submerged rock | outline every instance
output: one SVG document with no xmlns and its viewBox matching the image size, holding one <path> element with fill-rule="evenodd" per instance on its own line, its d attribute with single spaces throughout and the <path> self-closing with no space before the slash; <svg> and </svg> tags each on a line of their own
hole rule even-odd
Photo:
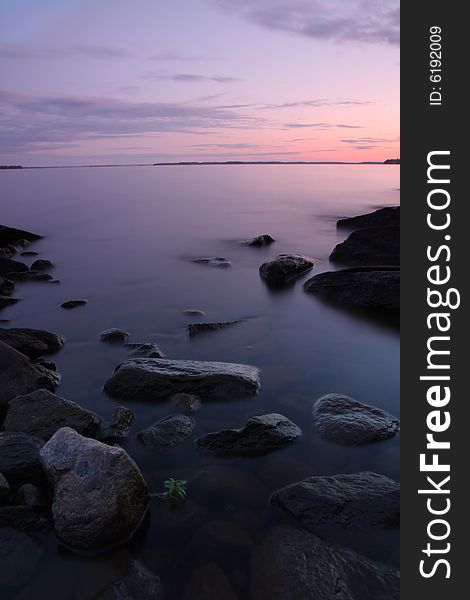
<svg viewBox="0 0 470 600">
<path fill-rule="evenodd" d="M 238 600 L 238 597 L 232 587 L 228 578 L 219 566 L 215 562 L 210 562 L 198 568 L 191 574 L 182 600 Z"/>
<path fill-rule="evenodd" d="M 230 321 L 219 322 L 207 323 L 193 323 L 186 325 L 190 336 L 193 336 L 198 334 L 222 329 L 227 328 L 240 323 L 242 320 L 234 320 Z"/>
<path fill-rule="evenodd" d="M 148 506 L 149 496 L 146 484 L 136 464 L 122 448 L 108 445 L 80 435 L 70 428 L 64 428 L 57 431 L 40 452 L 42 462 L 54 490 L 52 511 L 56 535 L 63 544 L 75 550 L 83 552 L 102 551 L 124 542 L 130 538 L 141 522 Z"/>
<path fill-rule="evenodd" d="M 303 275 L 313 268 L 314 264 L 313 261 L 304 256 L 295 254 L 280 254 L 273 261 L 267 262 L 262 264 L 259 270 L 261 277 L 266 280 L 273 283 L 287 283 Z"/>
<path fill-rule="evenodd" d="M 131 352 L 131 356 L 139 357 L 144 358 L 163 358 L 165 355 L 156 343 L 126 343 L 125 345 Z"/>
<path fill-rule="evenodd" d="M 275 240 L 271 235 L 267 234 L 263 234 L 263 235 L 258 236 L 249 240 L 244 243 L 244 245 L 251 247 L 260 247 L 267 246 L 275 242 Z"/>
<path fill-rule="evenodd" d="M 29 394 L 17 396 L 8 403 L 7 413 L 3 427 L 5 431 L 20 431 L 47 441 L 59 429 L 63 427 L 70 427 L 85 436 L 94 437 L 98 434 L 101 420 L 99 416 L 92 412 L 83 408 L 74 402 L 67 400 L 44 389 L 39 389 Z"/>
<path fill-rule="evenodd" d="M 195 446 L 205 453 L 220 456 L 256 455 L 275 450 L 298 439 L 301 435 L 301 429 L 291 421 L 282 415 L 274 413 L 256 416 L 249 419 L 244 427 L 237 429 L 229 429 L 213 432 L 200 437 L 195 442 Z"/>
<path fill-rule="evenodd" d="M 39 451 L 43 444 L 42 440 L 27 435 L 19 432 L 0 432 L 0 471 L 10 486 L 17 485 L 28 482 L 43 485 L 46 481 L 44 473 L 41 465 Z"/>
<path fill-rule="evenodd" d="M 160 578 L 149 571 L 138 562 L 133 561 L 128 571 L 123 577 L 109 585 L 93 596 L 92 600 L 159 600 L 163 599 L 163 592 Z"/>
<path fill-rule="evenodd" d="M 279 527 L 272 530 L 253 552 L 251 562 L 251 597 L 262 600 L 362 600 L 398 600 L 400 596 L 398 572 L 391 568 L 375 563 L 353 551 L 329 545 L 308 531 L 299 530 L 288 527 Z"/>
<path fill-rule="evenodd" d="M 8 276 L 15 281 L 19 282 L 30 281 L 45 282 L 49 282 L 53 281 L 53 277 L 51 274 L 41 271 L 37 271 L 29 270 L 31 271 L 17 272 L 9 273 Z"/>
<path fill-rule="evenodd" d="M 0 329 L 0 341 L 4 342 L 30 358 L 37 358 L 43 354 L 58 352 L 63 347 L 65 340 L 64 335 L 42 330 L 23 328 L 10 328 L 8 329 Z"/>
<path fill-rule="evenodd" d="M 154 400 L 165 399 L 176 393 L 194 393 L 205 398 L 225 398 L 256 394 L 260 385 L 257 368 L 246 365 L 230 363 L 183 360 L 155 359 L 131 359 L 119 365 L 111 378 L 106 381 L 104 388 L 109 394 L 117 398 Z"/>
<path fill-rule="evenodd" d="M 313 411 L 316 427 L 322 437 L 330 441 L 346 445 L 359 445 L 384 440 L 394 436 L 399 432 L 399 420 L 379 408 L 367 405 L 342 394 L 331 393 L 320 398 L 314 404 Z"/>
<path fill-rule="evenodd" d="M 98 438 L 101 440 L 117 440 L 125 438 L 129 433 L 134 423 L 135 419 L 134 413 L 126 407 L 122 406 L 118 406 L 115 410 L 112 419 L 109 421 L 101 421 L 101 429 Z"/>
<path fill-rule="evenodd" d="M 378 267 L 361 267 L 323 273 L 315 276 L 307 281 L 304 285 L 304 290 L 309 293 L 315 294 L 335 304 L 352 307 L 395 312 L 400 310 L 400 268 L 376 266 Z"/>
<path fill-rule="evenodd" d="M 373 227 L 387 227 L 389 226 L 400 227 L 400 206 L 397 207 L 387 207 L 379 209 L 373 212 L 364 214 L 357 216 L 338 220 L 337 225 L 338 228 L 351 229 L 359 229 Z"/>
<path fill-rule="evenodd" d="M 129 339 L 130 333 L 121 329 L 115 328 L 110 328 L 100 333 L 99 339 L 104 342 L 115 343 L 125 343 Z"/>
<path fill-rule="evenodd" d="M 44 271 L 50 269 L 51 269 L 55 266 L 53 262 L 47 259 L 36 259 L 32 264 L 30 268 L 33 271 Z"/>
<path fill-rule="evenodd" d="M 201 406 L 201 402 L 199 397 L 192 394 L 182 393 L 178 393 L 170 397 L 169 401 L 172 408 L 181 413 L 185 414 L 189 414 L 197 412 Z"/>
<path fill-rule="evenodd" d="M 177 445 L 186 439 L 193 431 L 195 424 L 194 419 L 186 415 L 179 414 L 177 415 L 171 415 L 157 422 L 147 429 L 138 433 L 138 438 L 145 446 L 154 447 L 165 447 Z"/>
<path fill-rule="evenodd" d="M 25 239 L 30 242 L 40 239 L 42 236 L 25 230 L 13 228 L 8 226 L 0 225 L 0 246 L 5 246 L 9 244 L 14 244 L 19 240 Z"/>
<path fill-rule="evenodd" d="M 351 265 L 363 266 L 364 265 L 400 265 L 400 227 L 371 227 L 353 231 L 345 241 L 337 245 L 330 256 L 330 261 Z"/>
<path fill-rule="evenodd" d="M 26 584 L 34 574 L 44 553 L 44 549 L 41 543 L 27 534 L 12 528 L 6 527 L 0 528 L 0 585 L 4 586 L 17 586 Z"/>
<path fill-rule="evenodd" d="M 222 268 L 230 267 L 232 263 L 227 258 L 223 257 L 198 257 L 193 259 L 192 258 L 192 262 L 200 264 L 206 264 L 210 266 Z"/>
<path fill-rule="evenodd" d="M 80 299 L 78 300 L 70 300 L 65 302 L 60 305 L 63 308 L 67 309 L 71 309 L 88 304 L 88 300 L 84 299 Z"/>
<path fill-rule="evenodd" d="M 278 506 L 290 514 L 302 526 L 316 533 L 324 533 L 333 527 L 344 529 L 361 529 L 398 527 L 400 518 L 400 487 L 398 483 L 384 476 L 371 472 L 357 472 L 359 473 L 329 476 L 314 476 L 275 491 L 271 497 L 271 503 Z"/>
<path fill-rule="evenodd" d="M 0 341 L 0 411 L 4 408 L 7 402 L 16 396 L 22 394 L 26 394 L 40 388 L 44 388 L 50 391 L 54 391 L 60 381 L 60 377 L 59 373 L 40 363 L 33 363 L 23 354 L 19 352 L 4 342 Z"/>
</svg>

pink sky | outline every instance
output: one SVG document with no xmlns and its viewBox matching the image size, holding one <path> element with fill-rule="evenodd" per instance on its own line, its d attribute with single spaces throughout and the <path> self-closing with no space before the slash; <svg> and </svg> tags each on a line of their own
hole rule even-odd
<svg viewBox="0 0 470 600">
<path fill-rule="evenodd" d="M 125 163 L 190 160 L 262 160 L 379 161 L 399 156 L 399 85 L 398 4 L 397 0 L 144 0 L 3 0 L 0 6 L 0 129 L 0 163 L 31 165 Z"/>
</svg>

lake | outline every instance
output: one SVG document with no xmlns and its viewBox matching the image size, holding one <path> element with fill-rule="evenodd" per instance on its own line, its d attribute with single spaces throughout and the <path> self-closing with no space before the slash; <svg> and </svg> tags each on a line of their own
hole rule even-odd
<svg viewBox="0 0 470 600">
<path fill-rule="evenodd" d="M 47 329 L 65 334 L 65 348 L 52 357 L 63 377 L 58 394 L 108 417 L 119 403 L 105 395 L 101 386 L 128 354 L 124 347 L 98 342 L 99 332 L 114 326 L 131 332 L 130 342 L 156 342 L 169 358 L 240 362 L 260 368 L 261 388 L 258 396 L 204 403 L 196 418 L 195 434 L 179 446 L 159 451 L 141 446 L 134 434 L 172 412 L 166 403 L 127 402 L 137 418 L 132 433 L 122 444 L 138 464 L 152 492 L 163 492 L 163 481 L 170 477 L 188 480 L 188 500 L 182 511 L 170 510 L 156 498 L 140 531 L 129 545 L 95 558 L 79 557 L 60 547 L 52 534 L 43 536 L 46 552 L 35 577 L 22 588 L 6 589 L 3 598 L 91 599 L 96 591 L 120 576 L 134 559 L 161 577 L 169 599 L 181 598 L 191 573 L 201 565 L 216 562 L 227 575 L 240 600 L 249 598 L 249 562 L 251 550 L 275 524 L 288 522 L 287 516 L 268 504 L 270 493 L 286 484 L 310 476 L 371 470 L 399 480 L 399 438 L 361 447 L 343 447 L 319 439 L 311 415 L 314 400 L 329 392 L 339 392 L 399 415 L 399 331 L 393 324 L 335 308 L 302 291 L 302 283 L 314 274 L 337 268 L 327 259 L 336 244 L 345 239 L 347 232 L 336 230 L 336 219 L 399 204 L 399 167 L 386 165 L 237 165 L 34 169 L 0 172 L 2 224 L 29 230 L 46 236 L 31 248 L 55 263 L 54 274 L 62 284 L 18 283 L 15 295 L 23 300 L 2 312 L 1 319 L 11 319 L 13 326 Z M 222 428 L 242 426 L 248 417 L 278 411 L 302 427 L 301 441 L 258 458 L 217 459 L 200 455 L 191 443 L 196 436 Z M 272 291 L 259 276 L 259 265 L 282 252 L 302 253 L 314 258 L 315 269 L 289 288 Z M 355 542 L 355 549 L 376 560 L 398 566 L 398 532 L 384 531 L 383 535 Z M 234 327 L 188 338 L 187 323 L 247 319 Z M 191 263 L 191 257 L 224 255 L 233 265 L 224 269 Z M 249 248 L 239 242 L 267 232 L 277 240 L 268 248 Z M 68 312 L 59 307 L 63 301 L 78 298 L 88 298 L 88 305 Z M 191 308 L 204 310 L 205 318 L 188 317 L 182 311 Z"/>
</svg>

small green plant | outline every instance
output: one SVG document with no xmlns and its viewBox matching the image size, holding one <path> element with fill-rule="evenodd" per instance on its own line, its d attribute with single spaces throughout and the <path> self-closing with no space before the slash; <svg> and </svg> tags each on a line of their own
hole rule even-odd
<svg viewBox="0 0 470 600">
<path fill-rule="evenodd" d="M 166 490 L 163 495 L 164 499 L 173 500 L 185 501 L 187 494 L 187 481 L 170 478 L 163 483 Z"/>
</svg>

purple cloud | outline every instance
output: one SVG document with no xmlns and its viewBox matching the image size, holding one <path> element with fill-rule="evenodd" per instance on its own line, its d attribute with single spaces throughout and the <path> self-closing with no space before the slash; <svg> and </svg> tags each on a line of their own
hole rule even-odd
<svg viewBox="0 0 470 600">
<path fill-rule="evenodd" d="M 214 75 L 210 76 L 198 74 L 184 73 L 168 74 L 164 74 L 148 72 L 143 77 L 147 79 L 164 80 L 171 80 L 184 83 L 195 83 L 207 81 L 225 84 L 226 83 L 230 83 L 240 81 L 240 79 L 228 76 Z"/>
<path fill-rule="evenodd" d="M 102 45 L 82 44 L 71 44 L 71 45 L 37 48 L 25 47 L 2 43 L 0 46 L 0 58 L 5 59 L 21 60 L 42 59 L 64 59 L 73 60 L 86 58 L 102 60 L 123 59 L 133 56 L 128 51 L 122 48 Z"/>
</svg>

